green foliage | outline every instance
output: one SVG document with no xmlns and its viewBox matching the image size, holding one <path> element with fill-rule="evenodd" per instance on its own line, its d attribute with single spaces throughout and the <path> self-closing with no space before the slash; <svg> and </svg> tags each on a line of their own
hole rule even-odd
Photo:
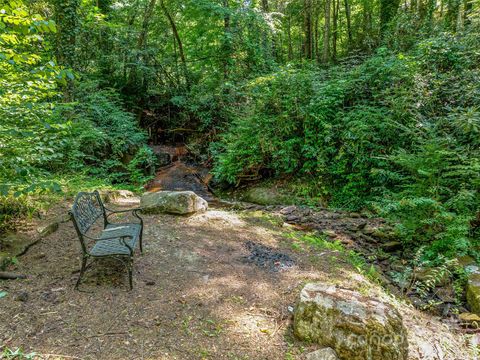
<svg viewBox="0 0 480 360">
<path fill-rule="evenodd" d="M 393 53 L 383 47 L 359 66 L 342 65 L 327 70 L 283 69 L 277 73 L 251 80 L 242 89 L 242 103 L 235 108 L 232 124 L 219 143 L 210 147 L 215 159 L 214 173 L 219 179 L 233 184 L 253 178 L 286 175 L 302 177 L 306 185 L 299 188 L 303 194 L 328 200 L 331 206 L 355 209 L 374 206 L 378 213 L 390 219 L 407 249 L 425 245 L 424 260 L 433 259 L 440 253 L 448 257 L 474 252 L 476 241 L 471 225 L 479 210 L 480 166 L 479 115 L 480 101 L 478 85 L 480 44 L 477 32 L 471 32 L 461 37 L 444 34 L 422 41 L 407 53 Z M 309 187 L 317 192 L 305 190 Z"/>
<path fill-rule="evenodd" d="M 25 353 L 22 349 L 18 348 L 14 350 L 9 348 L 5 348 L 0 355 L 0 358 L 7 360 L 32 360 L 36 358 L 37 354 L 33 352 L 31 353 Z"/>
<path fill-rule="evenodd" d="M 72 95 L 76 100 L 72 103 L 63 103 L 60 87 L 76 79 L 72 72 L 58 65 L 53 59 L 50 49 L 50 40 L 57 30 L 56 23 L 35 13 L 21 1 L 0 2 L 0 95 L 0 146 L 0 232 L 12 229 L 17 219 L 31 211 L 21 196 L 26 194 L 62 191 L 56 179 L 60 174 L 89 174 L 104 178 L 103 183 L 116 182 L 134 182 L 138 187 L 152 172 L 154 155 L 143 147 L 146 142 L 145 133 L 140 130 L 134 116 L 123 108 L 123 103 L 115 91 L 99 88 L 97 84 L 85 81 L 78 85 Z"/>
<path fill-rule="evenodd" d="M 11 196 L 0 196 L 0 234 L 7 232 L 14 229 L 15 224 L 20 220 L 32 214 L 34 210 L 34 208 L 31 203 L 27 200 L 25 196 L 15 198 Z"/>
</svg>

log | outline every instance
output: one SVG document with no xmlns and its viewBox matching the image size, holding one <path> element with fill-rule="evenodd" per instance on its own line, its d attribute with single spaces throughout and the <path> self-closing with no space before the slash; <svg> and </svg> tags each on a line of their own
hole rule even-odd
<svg viewBox="0 0 480 360">
<path fill-rule="evenodd" d="M 27 276 L 22 274 L 17 274 L 9 272 L 0 272 L 0 279 L 5 280 L 25 279 L 26 279 Z"/>
</svg>

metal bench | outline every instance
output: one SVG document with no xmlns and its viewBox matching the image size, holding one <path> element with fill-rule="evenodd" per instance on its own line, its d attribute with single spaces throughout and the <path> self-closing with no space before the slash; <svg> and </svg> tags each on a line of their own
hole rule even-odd
<svg viewBox="0 0 480 360">
<path fill-rule="evenodd" d="M 134 252 L 139 242 L 141 252 L 143 252 L 142 236 L 143 232 L 143 219 L 137 214 L 141 209 L 118 210 L 111 210 L 105 207 L 97 190 L 91 193 L 85 192 L 80 192 L 76 197 L 72 207 L 69 213 L 80 240 L 82 252 L 82 264 L 79 277 L 74 288 L 77 289 L 86 270 L 91 264 L 86 265 L 89 259 L 96 260 L 94 259 L 111 257 L 120 261 L 127 267 L 129 278 L 130 291 L 133 287 L 132 273 L 133 267 L 133 260 Z M 109 221 L 111 215 L 130 212 L 140 221 L 136 223 L 113 223 Z M 99 218 L 103 218 L 103 229 L 96 237 L 88 235 L 89 231 Z"/>
</svg>

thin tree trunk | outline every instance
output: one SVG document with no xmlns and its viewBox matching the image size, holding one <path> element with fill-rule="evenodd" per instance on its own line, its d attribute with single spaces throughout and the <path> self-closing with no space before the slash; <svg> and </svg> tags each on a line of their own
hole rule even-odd
<svg viewBox="0 0 480 360">
<path fill-rule="evenodd" d="M 142 52 L 145 48 L 148 32 L 150 21 L 156 4 L 156 0 L 150 0 L 150 1 L 145 9 L 142 25 L 141 29 L 140 34 L 137 40 L 137 45 L 138 53 L 136 61 L 140 63 Z M 129 75 L 128 82 L 128 87 L 130 87 L 138 81 L 138 77 L 137 68 L 133 67 Z"/>
<path fill-rule="evenodd" d="M 293 48 L 291 30 L 291 18 L 289 15 L 288 20 L 287 26 L 288 42 L 288 58 L 290 61 L 293 60 Z"/>
<path fill-rule="evenodd" d="M 148 30 L 151 18 L 153 14 L 154 8 L 156 4 L 156 0 L 150 0 L 150 1 L 145 11 L 144 17 L 142 25 L 142 29 L 140 33 L 140 35 L 137 42 L 137 48 L 140 50 L 144 49 L 148 32 Z"/>
<path fill-rule="evenodd" d="M 262 10 L 267 13 L 270 11 L 269 8 L 269 1 L 267 0 L 262 0 Z"/>
<path fill-rule="evenodd" d="M 319 48 L 319 43 L 318 45 L 319 39 L 319 20 L 318 13 L 317 16 L 315 18 L 315 29 L 314 42 L 315 58 L 317 62 L 318 63 L 320 59 Z"/>
<path fill-rule="evenodd" d="M 325 19 L 324 30 L 323 49 L 323 53 L 322 60 L 324 63 L 328 63 L 330 59 L 330 12 L 331 0 L 325 0 Z"/>
<path fill-rule="evenodd" d="M 189 75 L 183 45 L 177 27 L 173 18 L 166 7 L 163 0 L 161 0 L 160 5 L 164 14 L 167 18 L 169 22 L 175 39 L 178 46 L 178 51 L 179 53 L 185 80 L 188 89 L 190 86 Z"/>
<path fill-rule="evenodd" d="M 383 36 L 384 35 L 388 25 L 391 21 L 396 15 L 400 4 L 400 0 L 380 0 L 380 23 L 381 35 Z M 419 4 L 421 2 L 417 0 Z"/>
<path fill-rule="evenodd" d="M 54 10 L 54 17 L 57 24 L 57 28 L 55 52 L 56 59 L 59 65 L 63 66 L 68 69 L 77 69 L 78 64 L 76 55 L 77 51 L 76 47 L 78 28 L 78 11 L 80 4 L 80 0 L 53 0 Z M 74 84 L 73 80 L 67 79 L 67 82 L 63 88 L 63 100 L 68 103 L 73 98 Z"/>
<path fill-rule="evenodd" d="M 230 67 L 229 65 L 231 57 L 231 22 L 229 4 L 229 0 L 223 0 L 223 6 L 225 11 L 224 20 L 224 33 L 223 50 L 222 59 L 223 65 L 222 63 L 223 70 L 224 80 L 228 80 L 230 73 Z"/>
<path fill-rule="evenodd" d="M 345 12 L 346 17 L 347 29 L 348 46 L 349 48 L 352 46 L 353 42 L 352 30 L 351 21 L 351 12 L 350 5 L 348 1 L 349 0 L 344 0 Z"/>
<path fill-rule="evenodd" d="M 465 25 L 467 25 L 471 24 L 471 20 L 470 16 L 472 12 L 473 8 L 473 0 L 465 0 L 464 7 L 463 20 Z"/>
<path fill-rule="evenodd" d="M 312 52 L 312 0 L 304 0 L 304 37 L 305 35 L 304 44 L 304 54 L 305 58 L 309 59 L 313 59 Z"/>
<path fill-rule="evenodd" d="M 332 45 L 332 58 L 335 63 L 337 59 L 337 42 L 338 32 L 337 34 L 338 28 L 338 20 L 339 6 L 340 4 L 339 0 L 334 0 L 333 3 L 333 24 Z"/>
</svg>

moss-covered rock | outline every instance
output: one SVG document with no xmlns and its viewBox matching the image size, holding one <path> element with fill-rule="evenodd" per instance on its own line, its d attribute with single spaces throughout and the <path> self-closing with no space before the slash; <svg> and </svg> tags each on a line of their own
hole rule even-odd
<svg viewBox="0 0 480 360">
<path fill-rule="evenodd" d="M 476 266 L 468 266 L 467 269 L 468 275 L 468 279 L 466 293 L 466 299 L 472 313 L 480 315 L 480 269 Z"/>
<path fill-rule="evenodd" d="M 241 197 L 242 201 L 250 202 L 255 204 L 264 205 L 284 205 L 293 204 L 294 202 L 292 198 L 280 192 L 275 188 L 265 187 L 252 187 L 245 192 Z"/>
<path fill-rule="evenodd" d="M 158 191 L 160 192 L 147 193 L 142 196 L 140 205 L 144 213 L 151 213 L 149 214 L 161 213 L 178 214 L 183 215 L 206 211 L 208 208 L 208 202 L 191 191 Z"/>
<path fill-rule="evenodd" d="M 323 346 L 333 348 L 341 360 L 406 360 L 408 356 L 408 348 L 407 335 L 399 312 L 390 305 L 371 298 L 362 297 L 359 293 L 322 284 L 309 283 L 302 289 L 294 318 L 294 333 L 300 339 L 317 343 Z"/>
</svg>

